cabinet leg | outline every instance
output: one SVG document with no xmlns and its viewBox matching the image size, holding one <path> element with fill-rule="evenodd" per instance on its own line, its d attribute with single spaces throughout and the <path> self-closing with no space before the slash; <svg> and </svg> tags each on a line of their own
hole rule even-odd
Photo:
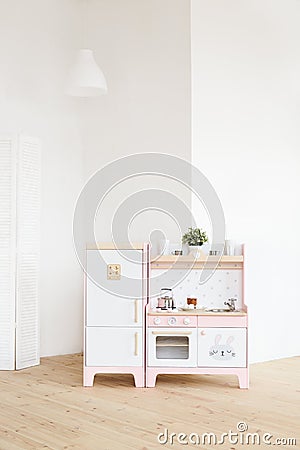
<svg viewBox="0 0 300 450">
<path fill-rule="evenodd" d="M 93 371 L 92 371 L 88 368 L 84 368 L 83 375 L 83 386 L 88 387 L 89 387 L 93 386 L 94 380 L 94 375 L 95 375 Z"/>
<path fill-rule="evenodd" d="M 247 368 L 243 369 L 241 369 L 238 373 L 239 385 L 241 389 L 248 389 L 249 387 L 249 369 Z"/>
<path fill-rule="evenodd" d="M 146 373 L 146 387 L 155 387 L 157 374 L 156 371 L 153 370 L 149 368 L 147 368 Z"/>
<path fill-rule="evenodd" d="M 145 387 L 144 378 L 144 372 L 145 371 L 141 370 L 140 371 L 133 374 L 134 377 L 135 387 L 140 388 Z"/>
</svg>

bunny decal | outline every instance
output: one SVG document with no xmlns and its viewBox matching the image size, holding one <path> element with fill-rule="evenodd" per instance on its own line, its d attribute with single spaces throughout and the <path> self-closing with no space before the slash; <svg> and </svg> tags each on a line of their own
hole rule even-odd
<svg viewBox="0 0 300 450">
<path fill-rule="evenodd" d="M 226 342 L 226 344 L 219 344 L 221 340 L 222 337 L 219 333 L 215 338 L 215 345 L 210 348 L 209 352 L 209 356 L 213 357 L 215 359 L 220 361 L 223 360 L 229 360 L 236 356 L 236 352 L 235 354 L 233 347 L 230 344 L 233 342 L 234 338 L 233 336 L 229 336 Z"/>
</svg>

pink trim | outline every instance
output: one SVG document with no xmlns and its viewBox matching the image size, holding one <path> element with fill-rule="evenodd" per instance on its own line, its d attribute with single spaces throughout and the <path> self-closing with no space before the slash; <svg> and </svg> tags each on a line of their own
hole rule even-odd
<svg viewBox="0 0 300 450">
<path fill-rule="evenodd" d="M 121 373 L 125 374 L 128 373 L 134 375 L 135 387 L 145 387 L 144 372 L 144 367 L 106 367 L 99 367 L 91 366 L 89 367 L 84 367 L 83 376 L 83 386 L 89 387 L 93 386 L 94 378 L 95 374 L 108 373 Z"/>
<path fill-rule="evenodd" d="M 87 273 L 86 275 L 87 269 L 87 249 L 85 249 L 85 256 L 84 275 L 84 295 L 83 314 L 83 380 L 85 377 L 85 356 L 86 350 L 85 352 L 86 346 L 86 315 L 87 295 Z"/>
<path fill-rule="evenodd" d="M 145 301 L 143 311 L 143 321 L 144 325 L 143 329 L 144 341 L 143 347 L 144 351 L 143 365 L 144 375 L 144 387 L 145 385 L 145 372 L 147 365 L 147 335 L 146 337 L 148 326 L 148 317 L 146 313 L 148 309 L 149 302 L 150 282 L 150 243 L 144 243 L 144 252 L 143 252 L 145 264 L 144 272 L 143 277 L 144 275 L 144 283 L 146 292 L 145 293 Z"/>
<path fill-rule="evenodd" d="M 242 245 L 243 264 L 242 284 L 242 303 L 245 304 L 245 244 Z"/>
<path fill-rule="evenodd" d="M 247 327 L 247 316 L 242 316 L 232 317 L 234 316 L 226 317 L 222 316 L 218 317 L 214 316 L 198 316 L 198 327 L 202 327 L 200 328 L 207 327 Z"/>
<path fill-rule="evenodd" d="M 169 326 L 168 322 L 171 316 L 172 318 L 172 312 L 168 315 L 162 315 L 158 313 L 157 315 L 153 315 L 153 314 L 149 315 L 148 320 L 148 326 L 155 327 L 164 327 Z M 193 327 L 197 327 L 197 317 L 192 315 L 182 315 L 178 316 L 176 313 L 176 317 L 177 323 L 173 326 L 176 327 L 183 327 L 188 328 Z M 157 318 L 161 319 L 159 324 L 155 324 L 154 320 Z M 190 323 L 185 325 L 184 320 L 185 319 L 189 319 Z M 172 329 L 171 327 L 170 330 Z"/>
<path fill-rule="evenodd" d="M 157 375 L 162 374 L 201 374 L 226 375 L 230 374 L 237 375 L 239 380 L 239 385 L 241 389 L 249 389 L 249 368 L 209 368 L 194 368 L 162 367 L 158 368 L 148 367 L 146 371 L 146 387 L 155 387 L 156 379 Z"/>
<path fill-rule="evenodd" d="M 242 244 L 243 265 L 242 278 L 242 301 L 243 309 L 247 314 L 248 312 L 248 308 L 246 304 L 245 286 L 246 282 L 246 272 L 245 268 L 247 255 L 247 251 L 245 249 L 245 244 Z"/>
</svg>

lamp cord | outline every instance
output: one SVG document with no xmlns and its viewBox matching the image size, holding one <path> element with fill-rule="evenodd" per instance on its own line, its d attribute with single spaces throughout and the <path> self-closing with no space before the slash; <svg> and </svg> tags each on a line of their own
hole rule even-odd
<svg viewBox="0 0 300 450">
<path fill-rule="evenodd" d="M 83 1 L 82 12 L 83 12 L 82 17 L 82 48 L 86 49 L 87 47 L 88 49 L 88 0 L 81 0 Z"/>
</svg>

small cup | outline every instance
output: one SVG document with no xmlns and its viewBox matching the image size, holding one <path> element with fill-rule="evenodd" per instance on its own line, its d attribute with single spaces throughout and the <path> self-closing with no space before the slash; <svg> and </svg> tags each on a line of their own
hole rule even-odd
<svg viewBox="0 0 300 450">
<path fill-rule="evenodd" d="M 195 310 L 196 308 L 197 302 L 197 298 L 187 298 L 187 304 L 190 308 L 191 306 L 189 305 L 193 305 Z"/>
<path fill-rule="evenodd" d="M 166 239 L 164 242 L 163 253 L 164 255 L 168 255 L 170 252 L 170 241 Z"/>
<path fill-rule="evenodd" d="M 230 256 L 234 256 L 235 252 L 235 241 L 233 240 L 227 240 L 225 241 L 226 255 Z"/>
<path fill-rule="evenodd" d="M 161 298 L 158 298 L 158 308 L 162 308 L 165 307 L 165 300 Z"/>
</svg>

